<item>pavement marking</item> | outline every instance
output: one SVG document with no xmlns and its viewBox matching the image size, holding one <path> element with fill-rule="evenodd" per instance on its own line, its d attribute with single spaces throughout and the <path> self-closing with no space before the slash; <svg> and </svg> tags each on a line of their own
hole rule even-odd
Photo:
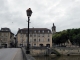
<svg viewBox="0 0 80 60">
<path fill-rule="evenodd" d="M 15 57 L 19 50 L 19 48 L 15 53 L 12 59 L 13 60 L 14 60 Z"/>
</svg>

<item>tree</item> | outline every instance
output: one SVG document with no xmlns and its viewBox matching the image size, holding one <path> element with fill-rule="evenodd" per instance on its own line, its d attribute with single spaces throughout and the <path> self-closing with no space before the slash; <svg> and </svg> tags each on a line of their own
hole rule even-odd
<svg viewBox="0 0 80 60">
<path fill-rule="evenodd" d="M 53 40 L 53 43 L 57 44 L 61 44 L 64 43 L 69 39 L 73 45 L 74 44 L 75 44 L 80 46 L 80 28 L 76 29 L 70 29 L 64 30 L 60 32 L 55 33 L 52 38 L 53 38 L 52 42 Z"/>
</svg>

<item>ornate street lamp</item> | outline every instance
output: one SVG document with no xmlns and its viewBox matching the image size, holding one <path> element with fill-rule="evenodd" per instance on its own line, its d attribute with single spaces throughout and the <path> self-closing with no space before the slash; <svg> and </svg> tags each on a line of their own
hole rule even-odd
<svg viewBox="0 0 80 60">
<path fill-rule="evenodd" d="M 26 11 L 28 18 L 28 36 L 27 43 L 26 54 L 30 54 L 29 48 L 30 50 L 29 43 L 29 26 L 30 16 L 32 15 L 32 11 L 31 8 L 27 9 Z"/>
</svg>

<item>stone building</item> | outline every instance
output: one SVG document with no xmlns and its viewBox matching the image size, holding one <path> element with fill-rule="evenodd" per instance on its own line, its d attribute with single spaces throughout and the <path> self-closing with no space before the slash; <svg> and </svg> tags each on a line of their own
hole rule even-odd
<svg viewBox="0 0 80 60">
<path fill-rule="evenodd" d="M 10 43 L 14 40 L 14 35 L 9 28 L 1 28 L 0 33 L 0 46 L 6 47 L 10 47 Z"/>
<path fill-rule="evenodd" d="M 29 31 L 30 29 L 29 34 L 29 44 L 32 48 L 34 46 L 37 47 L 52 47 L 52 33 L 50 29 L 44 28 L 30 28 Z M 27 46 L 27 41 L 28 29 L 26 28 L 22 28 L 24 29 L 19 29 L 17 33 L 16 39 L 18 40 L 18 47 L 23 46 Z"/>
</svg>

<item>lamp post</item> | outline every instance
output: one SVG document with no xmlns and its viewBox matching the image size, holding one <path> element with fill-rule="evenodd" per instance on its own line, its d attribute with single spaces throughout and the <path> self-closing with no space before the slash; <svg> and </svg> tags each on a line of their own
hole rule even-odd
<svg viewBox="0 0 80 60">
<path fill-rule="evenodd" d="M 28 34 L 27 45 L 26 54 L 30 54 L 29 48 L 30 50 L 29 45 L 29 26 L 30 16 L 32 15 L 32 11 L 31 8 L 27 9 L 26 11 L 28 18 Z"/>
</svg>

